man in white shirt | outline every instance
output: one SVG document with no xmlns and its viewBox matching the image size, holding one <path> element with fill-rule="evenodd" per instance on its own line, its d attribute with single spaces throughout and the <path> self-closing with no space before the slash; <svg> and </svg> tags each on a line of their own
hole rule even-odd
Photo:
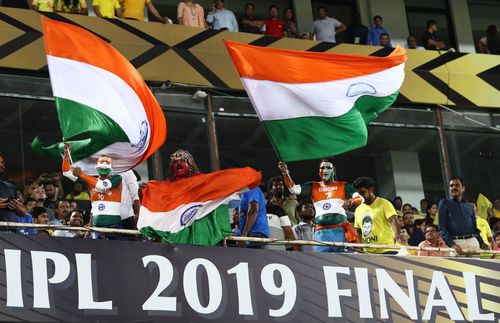
<svg viewBox="0 0 500 323">
<path fill-rule="evenodd" d="M 224 0 L 215 0 L 212 11 L 207 14 L 206 22 L 212 25 L 214 30 L 227 30 L 235 32 L 238 32 L 238 24 L 235 16 L 233 12 L 224 8 Z"/>
<path fill-rule="evenodd" d="M 122 178 L 122 196 L 120 208 L 120 214 L 122 222 L 122 226 L 126 229 L 135 229 L 136 217 L 138 216 L 140 207 L 141 206 L 138 194 L 139 187 L 136 176 L 132 170 L 129 170 L 120 174 Z"/>
<path fill-rule="evenodd" d="M 348 28 L 344 24 L 334 18 L 327 17 L 327 10 L 324 6 L 318 8 L 319 18 L 313 22 L 312 29 L 310 36 L 311 40 L 315 36 L 315 40 L 327 42 L 336 43 L 336 34 L 343 32 Z"/>
</svg>

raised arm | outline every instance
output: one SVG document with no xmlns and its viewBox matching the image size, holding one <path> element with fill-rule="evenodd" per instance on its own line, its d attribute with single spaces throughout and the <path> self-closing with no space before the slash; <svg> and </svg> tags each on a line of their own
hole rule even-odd
<svg viewBox="0 0 500 323">
<path fill-rule="evenodd" d="M 290 192 L 291 193 L 295 195 L 300 195 L 302 192 L 301 186 L 294 183 L 289 173 L 287 165 L 284 162 L 280 161 L 278 165 L 278 167 L 282 173 L 285 181 L 285 183 Z"/>
</svg>

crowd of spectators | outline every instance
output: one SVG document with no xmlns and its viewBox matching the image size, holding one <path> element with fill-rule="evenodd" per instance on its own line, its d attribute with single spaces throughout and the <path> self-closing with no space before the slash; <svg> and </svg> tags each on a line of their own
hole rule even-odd
<svg viewBox="0 0 500 323">
<path fill-rule="evenodd" d="M 269 16 L 266 20 L 255 17 L 255 3 L 247 2 L 244 7 L 244 14 L 238 18 L 231 10 L 225 9 L 225 0 L 215 0 L 210 11 L 205 16 L 205 9 L 199 4 L 191 0 L 183 0 L 178 3 L 176 19 L 171 19 L 161 14 L 154 5 L 152 0 L 92 0 L 93 11 L 98 17 L 127 19 L 145 21 L 144 11 L 145 7 L 155 19 L 163 23 L 172 23 L 199 28 L 261 34 L 269 36 L 311 39 L 327 42 L 337 43 L 337 35 L 345 32 L 344 39 L 345 43 L 388 47 L 393 48 L 389 31 L 383 25 L 383 18 L 379 15 L 373 16 L 373 27 L 370 28 L 362 24 L 359 13 L 353 12 L 351 16 L 351 24 L 347 26 L 339 20 L 329 16 L 326 6 L 319 6 L 316 17 L 309 31 L 299 31 L 295 21 L 293 9 L 289 7 L 284 8 L 280 17 L 280 9 L 276 4 L 271 4 L 268 9 Z M 89 15 L 86 0 L 5 0 L 1 1 L 2 6 L 32 9 L 44 12 L 55 12 L 85 15 Z M 430 50 L 455 50 L 444 42 L 438 34 L 438 23 L 434 20 L 429 20 L 420 39 L 413 35 L 407 36 L 407 49 Z M 500 42 L 498 30 L 495 24 L 487 27 L 485 36 L 479 39 L 477 46 L 479 52 L 487 54 L 500 54 Z"/>
<path fill-rule="evenodd" d="M 356 193 L 364 198 L 364 204 L 358 205 L 346 201 L 342 213 L 358 232 L 354 242 L 382 244 L 389 245 L 452 248 L 459 253 L 465 248 L 500 249 L 500 199 L 489 209 L 487 220 L 478 216 L 475 201 L 464 201 L 465 184 L 461 178 L 455 177 L 450 180 L 449 190 L 450 198 L 444 198 L 438 203 L 422 199 L 418 210 L 398 196 L 390 201 L 375 195 L 375 181 L 366 177 L 360 177 L 350 185 Z M 57 230 L 34 228 L 20 228 L 17 232 L 26 235 L 39 235 L 76 238 L 104 238 L 90 233 L 65 230 L 63 226 L 82 227 L 92 227 L 90 197 L 82 182 L 65 181 L 60 173 L 43 174 L 36 179 L 30 179 L 25 182 L 22 189 L 13 182 L 0 181 L 0 221 L 57 225 Z M 235 235 L 241 236 L 293 240 L 317 240 L 315 233 L 319 226 L 325 227 L 317 215 L 318 205 L 306 194 L 294 195 L 287 189 L 285 177 L 275 176 L 259 187 L 243 193 L 232 210 L 231 220 Z M 121 175 L 123 183 L 121 216 L 123 228 L 134 229 L 139 213 L 140 204 L 138 178 L 132 170 Z M 347 248 L 314 247 L 310 245 L 269 246 L 270 249 L 334 252 L 363 252 Z M 417 255 L 416 251 L 401 248 L 399 252 L 392 250 L 372 250 L 365 247 L 364 252 L 410 254 Z M 449 251 L 418 251 L 418 255 L 435 256 L 449 256 Z M 263 248 L 263 243 L 239 243 L 244 247 Z M 0 177 L 5 169 L 5 157 L 0 154 Z M 373 214 L 370 218 L 366 217 L 367 212 Z M 5 228 L 3 232 L 13 232 Z"/>
</svg>

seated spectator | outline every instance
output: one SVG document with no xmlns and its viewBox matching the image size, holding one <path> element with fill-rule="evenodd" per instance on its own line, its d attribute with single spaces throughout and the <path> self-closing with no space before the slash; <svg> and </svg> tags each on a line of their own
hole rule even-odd
<svg viewBox="0 0 500 323">
<path fill-rule="evenodd" d="M 96 16 L 103 18 L 116 18 L 114 17 L 124 18 L 122 9 L 119 0 L 93 0 L 92 5 Z"/>
<path fill-rule="evenodd" d="M 22 223 L 33 223 L 32 216 L 28 213 L 27 213 L 25 208 L 23 204 L 21 203 L 19 199 L 13 199 L 8 202 L 8 206 L 6 206 L 16 214 L 15 218 L 15 222 Z M 21 234 L 28 235 L 36 235 L 37 233 L 36 229 L 32 228 L 26 228 L 19 228 L 18 230 Z"/>
<path fill-rule="evenodd" d="M 294 13 L 292 8 L 288 7 L 286 7 L 283 13 L 284 17 L 284 31 L 285 37 L 292 38 L 298 38 L 299 33 L 298 32 L 294 19 Z"/>
<path fill-rule="evenodd" d="M 442 50 L 446 49 L 446 46 L 437 33 L 438 28 L 437 23 L 435 20 L 429 20 L 427 23 L 427 29 L 425 33 L 423 34 L 422 38 L 422 42 L 424 46 L 425 49 L 430 50 Z"/>
<path fill-rule="evenodd" d="M 299 240 L 314 240 L 314 226 L 313 220 L 315 216 L 315 210 L 314 206 L 311 201 L 306 200 L 299 203 L 296 207 L 296 215 L 300 218 L 300 222 L 292 228 L 296 239 Z M 313 251 L 313 245 L 301 245 L 299 247 L 300 251 Z"/>
<path fill-rule="evenodd" d="M 438 212 L 438 208 L 437 203 L 433 202 L 428 202 L 426 209 L 426 213 L 425 222 L 426 225 L 433 224 L 437 225 L 438 223 L 438 218 L 437 216 Z"/>
<path fill-rule="evenodd" d="M 4 7 L 18 8 L 21 9 L 32 9 L 32 1 L 30 0 L 2 0 L 4 1 L 0 1 L 0 5 Z"/>
<path fill-rule="evenodd" d="M 244 191 L 241 197 L 239 208 L 240 212 L 239 221 L 239 229 L 232 232 L 236 235 L 244 237 L 253 237 L 268 238 L 270 233 L 266 209 L 266 204 L 264 195 L 259 188 L 256 188 L 245 192 Z M 238 245 L 243 246 L 245 245 L 250 248 L 262 248 L 265 246 L 260 243 L 246 243 L 242 242 Z"/>
<path fill-rule="evenodd" d="M 76 210 L 72 212 L 71 213 L 69 219 L 68 225 L 70 226 L 77 227 L 83 227 L 83 214 L 80 210 Z M 84 232 L 80 231 L 58 230 L 54 231 L 54 236 L 59 237 L 77 238 L 85 236 Z"/>
<path fill-rule="evenodd" d="M 403 213 L 402 208 L 403 202 L 402 198 L 400 196 L 396 196 L 392 201 L 392 203 L 396 211 L 397 215 L 401 215 L 402 217 Z"/>
<path fill-rule="evenodd" d="M 421 242 L 418 246 L 423 247 L 448 248 L 447 244 L 440 238 L 439 231 L 437 226 L 433 224 L 428 224 L 425 229 L 425 240 Z M 446 251 L 430 251 L 418 250 L 418 256 L 424 256 L 445 257 L 449 257 L 450 253 Z"/>
<path fill-rule="evenodd" d="M 318 18 L 313 22 L 312 29 L 310 35 L 310 39 L 315 39 L 319 41 L 329 42 L 336 43 L 336 34 L 343 32 L 347 29 L 345 25 L 341 22 L 334 18 L 327 17 L 327 11 L 326 7 L 322 6 L 318 8 Z"/>
<path fill-rule="evenodd" d="M 479 40 L 478 43 L 479 52 L 485 54 L 500 54 L 500 39 L 498 30 L 496 25 L 489 25 L 486 31 L 486 35 Z"/>
<path fill-rule="evenodd" d="M 58 0 L 55 8 L 56 12 L 60 13 L 77 14 L 84 15 L 88 15 L 88 10 L 87 5 L 85 0 Z"/>
<path fill-rule="evenodd" d="M 205 19 L 204 10 L 202 6 L 195 2 L 191 0 L 186 0 L 179 2 L 177 9 L 177 14 L 178 24 L 182 25 L 201 28 L 206 28 L 207 26 Z"/>
<path fill-rule="evenodd" d="M 243 32 L 257 34 L 262 34 L 262 26 L 264 26 L 264 21 L 256 19 L 254 15 L 254 13 L 255 7 L 253 3 L 247 3 L 245 6 L 245 14 L 240 20 L 240 31 Z"/>
<path fill-rule="evenodd" d="M 397 216 L 397 220 L 400 226 L 401 227 L 403 227 L 404 226 L 403 217 L 404 216 L 398 215 Z"/>
<path fill-rule="evenodd" d="M 365 45 L 367 44 L 368 31 L 368 27 L 362 24 L 361 23 L 361 19 L 359 13 L 355 12 L 351 14 L 352 23 L 347 27 L 345 35 L 345 43 Z"/>
<path fill-rule="evenodd" d="M 374 27 L 370 28 L 368 32 L 368 38 L 367 43 L 368 45 L 377 46 L 381 46 L 380 42 L 380 38 L 381 34 L 389 34 L 387 30 L 383 27 L 382 28 L 383 21 L 382 17 L 379 15 L 377 15 L 373 17 Z M 388 46 L 385 47 L 392 47 L 392 45 L 389 40 Z"/>
<path fill-rule="evenodd" d="M 493 233 L 498 232 L 500 231 L 500 219 L 498 218 L 491 218 L 489 222 L 490 226 L 491 229 Z"/>
<path fill-rule="evenodd" d="M 419 229 L 420 231 L 424 232 L 425 228 L 425 220 L 423 219 L 415 219 L 414 224 L 415 229 Z"/>
<path fill-rule="evenodd" d="M 270 5 L 269 10 L 270 18 L 269 18 L 264 21 L 265 27 L 265 35 L 270 36 L 281 37 L 285 36 L 284 31 L 284 21 L 279 18 L 278 17 L 278 7 L 275 5 Z"/>
<path fill-rule="evenodd" d="M 273 177 L 268 180 L 267 184 L 268 198 L 270 204 L 275 204 L 282 208 L 286 213 L 288 215 L 291 226 L 295 226 L 298 222 L 295 213 L 296 207 L 298 203 L 295 199 L 291 198 L 291 196 L 285 197 L 285 192 L 284 183 L 282 177 Z"/>
<path fill-rule="evenodd" d="M 76 181 L 73 187 L 73 191 L 66 195 L 66 200 L 83 200 L 90 201 L 90 196 L 88 192 L 84 191 L 84 187 L 81 181 Z"/>
<path fill-rule="evenodd" d="M 55 210 L 55 217 L 54 219 L 49 221 L 50 224 L 57 225 L 65 225 L 67 221 L 68 215 L 70 211 L 70 205 L 68 201 L 66 200 L 58 200 L 60 201 L 56 202 L 54 212 Z"/>
<path fill-rule="evenodd" d="M 26 199 L 25 203 L 24 203 L 27 210 L 29 210 L 33 209 L 33 208 L 38 206 L 36 201 L 31 198 L 27 198 L 29 199 Z M 40 207 L 42 207 L 41 205 Z"/>
<path fill-rule="evenodd" d="M 409 203 L 405 203 L 402 208 L 402 211 L 403 215 L 407 213 L 413 213 L 413 208 L 411 204 Z"/>
<path fill-rule="evenodd" d="M 32 217 L 34 225 L 35 224 L 47 224 L 49 223 L 49 219 L 46 208 L 45 207 L 41 207 L 37 206 L 32 209 L 29 212 Z"/>
<path fill-rule="evenodd" d="M 414 217 L 413 213 L 409 212 L 408 212 L 404 214 L 403 219 L 403 224 L 406 231 L 409 236 L 408 243 L 411 246 L 418 246 L 425 238 L 424 234 L 419 228 L 415 227 L 414 218 Z"/>
<path fill-rule="evenodd" d="M 407 48 L 410 49 L 425 50 L 425 48 L 421 46 L 418 46 L 417 40 L 415 36 L 413 35 L 409 35 L 407 39 Z M 425 207 L 420 209 L 422 210 L 420 211 L 425 212 Z M 425 200 L 424 198 L 421 202 Z"/>
<path fill-rule="evenodd" d="M 238 24 L 235 17 L 234 13 L 232 11 L 225 9 L 224 4 L 225 6 L 224 0 L 215 0 L 212 9 L 212 11 L 208 13 L 206 20 L 207 23 L 211 24 L 214 30 L 227 30 L 235 32 L 238 32 Z"/>
<path fill-rule="evenodd" d="M 43 12 L 54 12 L 55 6 L 54 0 L 33 0 L 32 7 L 35 10 Z"/>
<path fill-rule="evenodd" d="M 122 0 L 121 3 L 123 10 L 123 17 L 127 19 L 143 21 L 145 20 L 144 13 L 144 8 L 147 7 L 149 11 L 159 22 L 164 23 L 172 23 L 168 17 L 162 17 L 156 8 L 153 4 L 151 0 Z"/>
<path fill-rule="evenodd" d="M 500 231 L 496 231 L 494 234 L 494 241 L 493 250 L 498 251 L 500 251 Z"/>
<path fill-rule="evenodd" d="M 390 40 L 389 34 L 385 33 L 381 33 L 383 34 L 380 34 L 380 46 L 390 48 L 392 48 Z"/>
<path fill-rule="evenodd" d="M 46 181 L 45 181 L 42 187 L 46 197 L 44 201 L 44 206 L 48 208 L 53 208 L 54 205 L 58 198 L 57 195 L 58 189 L 52 180 L 48 180 Z"/>
<path fill-rule="evenodd" d="M 40 186 L 36 180 L 30 178 L 30 179 L 27 180 L 25 184 L 24 195 L 27 198 L 33 198 L 32 195 L 34 190 L 38 188 Z"/>
</svg>

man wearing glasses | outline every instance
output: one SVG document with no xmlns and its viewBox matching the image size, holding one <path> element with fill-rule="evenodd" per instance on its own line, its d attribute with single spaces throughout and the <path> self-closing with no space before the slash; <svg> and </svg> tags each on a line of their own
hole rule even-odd
<svg viewBox="0 0 500 323">
<path fill-rule="evenodd" d="M 439 235 L 438 226 L 431 224 L 426 226 L 424 233 L 425 233 L 425 240 L 421 242 L 418 246 L 421 247 L 428 247 L 445 248 L 449 248 Z M 449 257 L 450 253 L 446 251 L 418 251 L 418 256 L 426 256 L 445 257 Z"/>
</svg>

